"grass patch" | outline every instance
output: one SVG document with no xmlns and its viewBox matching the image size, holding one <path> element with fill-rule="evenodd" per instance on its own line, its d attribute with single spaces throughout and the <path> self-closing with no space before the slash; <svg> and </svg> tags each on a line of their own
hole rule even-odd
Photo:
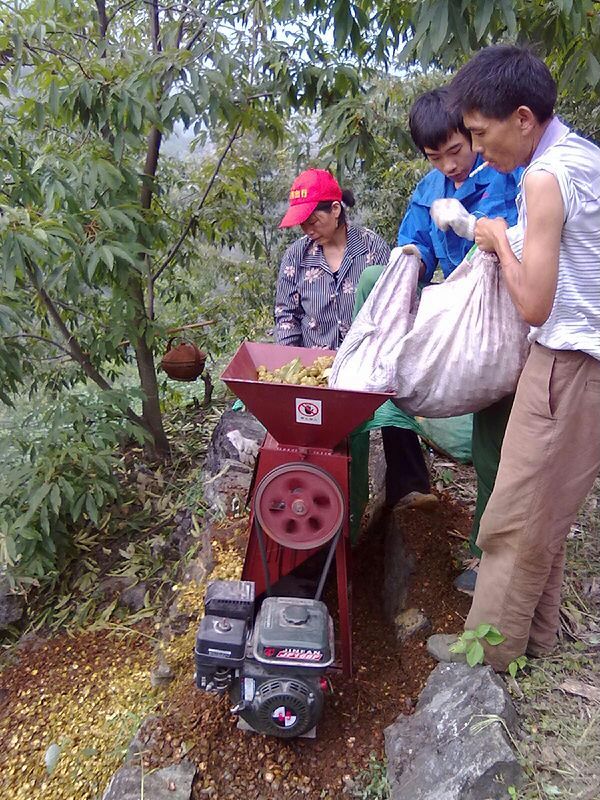
<svg viewBox="0 0 600 800">
<path fill-rule="evenodd" d="M 361 771 L 353 782 L 350 796 L 359 800 L 389 800 L 390 796 L 390 787 L 387 775 L 387 765 L 385 760 L 381 760 L 371 753 L 368 764 L 365 770 Z"/>
</svg>

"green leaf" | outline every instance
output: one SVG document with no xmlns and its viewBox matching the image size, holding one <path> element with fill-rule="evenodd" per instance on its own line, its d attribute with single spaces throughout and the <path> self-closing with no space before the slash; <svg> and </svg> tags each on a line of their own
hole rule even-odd
<svg viewBox="0 0 600 800">
<path fill-rule="evenodd" d="M 94 524 L 98 524 L 99 515 L 98 512 L 98 508 L 93 497 L 92 493 L 87 493 L 85 497 L 85 506 L 87 514 L 90 519 Z"/>
<path fill-rule="evenodd" d="M 100 246 L 100 257 L 112 272 L 114 265 L 114 256 L 112 250 L 106 245 Z"/>
<path fill-rule="evenodd" d="M 58 88 L 56 81 L 52 78 L 50 85 L 48 95 L 48 101 L 50 109 L 54 117 L 58 116 L 60 108 Z"/>
<path fill-rule="evenodd" d="M 98 159 L 96 166 L 102 177 L 102 180 L 112 189 L 117 189 L 123 181 L 123 176 L 120 170 L 118 169 L 112 164 L 104 159 Z"/>
<path fill-rule="evenodd" d="M 483 663 L 484 655 L 484 651 L 483 647 L 479 641 L 475 641 L 468 649 L 466 653 L 467 663 L 472 667 L 478 664 Z"/>
<path fill-rule="evenodd" d="M 457 653 L 465 653 L 468 646 L 468 642 L 464 639 L 464 635 L 457 639 L 457 641 L 450 645 L 449 648 L 450 652 Z"/>
<path fill-rule="evenodd" d="M 436 14 L 429 30 L 429 35 L 428 39 L 434 54 L 438 54 L 442 46 L 448 40 L 448 25 L 449 21 L 448 4 L 447 0 L 442 0 L 437 3 Z"/>
<path fill-rule="evenodd" d="M 54 483 L 50 492 L 50 502 L 53 510 L 56 515 L 59 513 L 61 505 L 61 494 L 59 485 Z"/>
<path fill-rule="evenodd" d="M 478 40 L 482 39 L 491 19 L 495 3 L 491 0 L 478 0 L 474 21 L 474 29 Z"/>
<path fill-rule="evenodd" d="M 481 623 L 475 630 L 475 634 L 476 638 L 482 638 L 486 637 L 489 632 L 492 628 L 491 624 L 485 623 Z"/>
<path fill-rule="evenodd" d="M 180 109 L 184 112 L 191 121 L 195 120 L 197 117 L 197 111 L 193 102 L 191 98 L 187 94 L 183 93 L 178 96 L 179 105 Z"/>
<path fill-rule="evenodd" d="M 512 0 L 500 0 L 500 6 L 506 23 L 508 35 L 511 37 L 515 37 L 517 32 L 517 20 Z"/>
<path fill-rule="evenodd" d="M 126 227 L 133 232 L 135 233 L 136 227 L 133 221 L 129 216 L 119 209 L 113 208 L 110 212 L 111 217 L 119 223 Z"/>
<path fill-rule="evenodd" d="M 587 55 L 587 77 L 589 82 L 592 86 L 596 86 L 600 81 L 600 63 L 596 57 L 591 51 Z"/>
<path fill-rule="evenodd" d="M 97 247 L 93 250 L 91 257 L 88 260 L 86 266 L 86 273 L 87 277 L 90 282 L 92 281 L 101 256 L 101 249 Z"/>
<path fill-rule="evenodd" d="M 88 82 L 84 81 L 80 86 L 79 90 L 79 94 L 82 101 L 86 108 L 90 108 L 92 101 L 92 93 L 91 88 Z"/>
<path fill-rule="evenodd" d="M 503 642 L 504 642 L 506 637 L 497 630 L 493 628 L 484 636 L 487 643 L 494 646 L 498 645 Z"/>
<path fill-rule="evenodd" d="M 71 510 L 71 515 L 72 519 L 76 522 L 80 516 L 82 512 L 84 503 L 86 502 L 87 494 L 83 492 L 75 502 Z"/>
<path fill-rule="evenodd" d="M 31 520 L 50 491 L 52 486 L 48 483 L 45 483 L 35 490 L 28 502 L 28 509 L 26 513 L 17 520 L 16 524 L 25 525 Z"/>
<path fill-rule="evenodd" d="M 63 493 L 69 502 L 72 502 L 74 495 L 74 490 L 71 484 L 63 477 L 58 477 L 58 483 Z"/>
<path fill-rule="evenodd" d="M 337 0 L 334 4 L 334 44 L 337 49 L 341 49 L 345 47 L 349 36 L 353 21 L 350 11 L 350 6 L 348 0 Z"/>
<path fill-rule="evenodd" d="M 51 541 L 49 538 L 50 534 L 50 522 L 48 512 L 48 508 L 46 504 L 42 504 L 39 511 L 39 517 L 38 524 L 39 526 L 46 536 L 45 537 L 45 541 L 47 545 L 50 545 Z"/>
</svg>

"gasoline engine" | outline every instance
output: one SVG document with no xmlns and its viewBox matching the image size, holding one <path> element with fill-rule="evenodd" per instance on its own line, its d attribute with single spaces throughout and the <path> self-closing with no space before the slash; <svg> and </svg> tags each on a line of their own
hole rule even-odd
<svg viewBox="0 0 600 800">
<path fill-rule="evenodd" d="M 213 581 L 208 584 L 205 600 L 205 614 L 197 633 L 195 647 L 196 685 L 203 690 L 216 693 L 228 692 L 234 704 L 232 710 L 252 731 L 282 738 L 290 738 L 309 734 L 315 728 L 323 707 L 324 671 L 334 660 L 333 623 L 325 604 L 318 600 L 299 597 L 265 597 L 255 616 L 255 585 L 253 581 Z"/>
</svg>

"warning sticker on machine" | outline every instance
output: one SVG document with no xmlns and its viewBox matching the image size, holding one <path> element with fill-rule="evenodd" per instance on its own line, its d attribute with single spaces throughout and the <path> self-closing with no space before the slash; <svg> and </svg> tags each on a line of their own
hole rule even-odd
<svg viewBox="0 0 600 800">
<path fill-rule="evenodd" d="M 313 400 L 301 398 L 296 398 L 296 421 L 300 423 L 318 425 L 322 425 L 322 401 L 318 400 Z"/>
</svg>

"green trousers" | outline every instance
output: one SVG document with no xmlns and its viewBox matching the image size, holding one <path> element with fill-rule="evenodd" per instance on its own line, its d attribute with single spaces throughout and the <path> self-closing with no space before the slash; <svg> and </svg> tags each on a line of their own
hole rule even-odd
<svg viewBox="0 0 600 800">
<path fill-rule="evenodd" d="M 477 477 L 477 497 L 472 528 L 469 541 L 471 551 L 474 556 L 481 557 L 481 551 L 476 542 L 479 531 L 481 517 L 486 507 L 494 486 L 499 464 L 502 444 L 506 428 L 513 404 L 514 393 L 505 397 L 488 407 L 473 414 L 472 455 Z"/>
</svg>

